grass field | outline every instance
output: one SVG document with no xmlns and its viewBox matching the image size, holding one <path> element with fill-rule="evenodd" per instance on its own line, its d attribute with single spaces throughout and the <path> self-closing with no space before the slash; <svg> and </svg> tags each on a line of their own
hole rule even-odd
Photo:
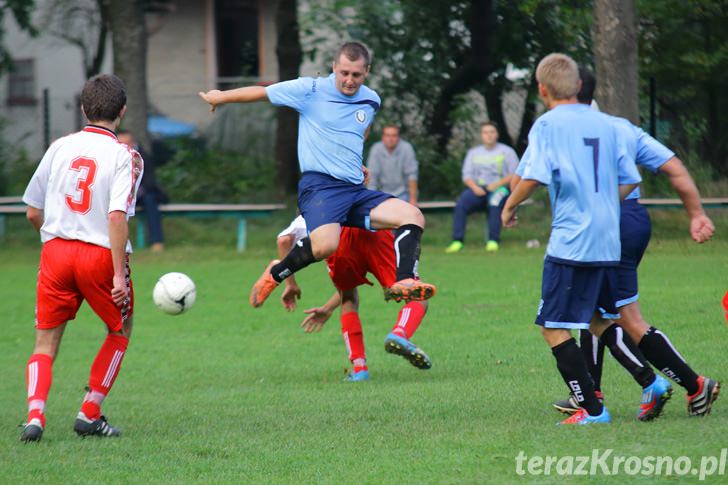
<svg viewBox="0 0 728 485">
<path fill-rule="evenodd" d="M 241 255 L 232 251 L 232 230 L 224 226 L 221 245 L 195 246 L 181 243 L 185 227 L 171 228 L 176 241 L 162 256 L 140 251 L 132 261 L 137 302 L 134 334 L 120 376 L 103 410 L 125 433 L 119 440 L 79 439 L 71 430 L 91 365 L 105 330 L 86 306 L 68 327 L 54 373 L 43 442 L 24 446 L 18 440 L 25 409 L 24 365 L 32 349 L 34 290 L 39 244 L 13 224 L 9 243 L 0 247 L 0 292 L 3 296 L 0 341 L 0 483 L 60 482 L 441 483 L 571 483 L 584 477 L 517 476 L 516 455 L 591 455 L 593 450 L 611 449 L 619 456 L 689 456 L 696 465 L 703 455 L 720 455 L 728 427 L 728 397 L 718 401 L 711 416 L 703 419 L 687 417 L 683 390 L 678 387 L 662 418 L 650 424 L 634 421 L 641 391 L 610 357 L 605 364 L 604 388 L 614 423 L 609 426 L 564 429 L 554 425 L 561 417 L 549 408 L 552 400 L 566 395 L 552 357 L 532 321 L 538 303 L 543 250 L 526 250 L 523 239 L 544 235 L 547 219 L 526 224 L 525 232 L 506 234 L 501 253 L 487 256 L 477 242 L 481 224 L 471 226 L 472 242 L 462 254 L 444 256 L 449 219 L 434 217 L 425 242 L 421 272 L 440 289 L 415 339 L 435 363 L 430 371 L 420 371 L 384 352 L 382 343 L 399 310 L 395 303 L 385 304 L 378 288 L 363 288 L 361 310 L 372 380 L 358 384 L 343 383 L 346 355 L 337 320 L 332 318 L 320 334 L 306 335 L 297 327 L 303 313 L 286 314 L 274 299 L 257 311 L 247 306 L 247 290 L 273 252 L 272 237 L 284 219 L 253 225 L 249 252 Z M 698 247 L 687 240 L 683 218 L 668 214 L 657 225 L 657 234 L 641 268 L 641 304 L 648 320 L 665 331 L 697 371 L 725 381 L 728 337 L 720 301 L 728 286 L 728 238 L 722 225 L 712 243 Z M 150 294 L 157 277 L 168 271 L 184 271 L 198 283 L 197 305 L 187 314 L 171 318 L 154 309 Z M 299 278 L 305 294 L 300 309 L 323 303 L 333 291 L 322 264 L 304 270 Z M 590 480 L 613 483 L 673 478 L 599 474 Z M 708 478 L 715 483 L 728 481 L 725 475 Z M 198 232 L 214 234 L 204 225 Z"/>
</svg>

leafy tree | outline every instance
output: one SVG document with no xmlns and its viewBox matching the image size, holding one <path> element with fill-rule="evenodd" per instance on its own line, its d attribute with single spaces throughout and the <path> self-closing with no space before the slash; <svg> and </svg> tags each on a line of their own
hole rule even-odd
<svg viewBox="0 0 728 485">
<path fill-rule="evenodd" d="M 109 20 L 108 3 L 103 0 L 51 0 L 47 5 L 42 19 L 43 28 L 52 35 L 76 47 L 81 51 L 83 62 L 84 75 L 87 79 L 99 73 L 104 60 L 109 30 L 108 25 Z"/>
<path fill-rule="evenodd" d="M 298 78 L 303 55 L 299 37 L 299 30 L 297 16 L 297 0 L 279 0 L 276 18 L 276 24 L 278 37 L 276 48 L 280 81 Z M 277 112 L 276 139 L 275 149 L 278 166 L 278 182 L 283 191 L 289 193 L 295 193 L 297 189 L 298 173 L 299 169 L 297 153 L 298 113 L 293 109 L 286 107 L 278 107 Z"/>
<path fill-rule="evenodd" d="M 519 2 L 504 2 L 488 0 L 382 0 L 375 2 L 359 2 L 343 0 L 319 0 L 301 13 L 305 47 L 312 58 L 323 49 L 333 52 L 335 46 L 330 38 L 362 40 L 373 50 L 373 65 L 369 83 L 381 93 L 383 101 L 380 119 L 403 126 L 403 135 L 414 141 L 423 170 L 421 185 L 428 196 L 450 194 L 459 188 L 459 166 L 466 147 L 461 143 L 453 147 L 453 128 L 465 121 L 471 125 L 486 117 L 473 102 L 473 92 L 483 99 L 489 117 L 501 126 L 501 140 L 523 151 L 526 135 L 537 112 L 538 101 L 532 74 L 538 60 L 551 51 L 567 51 L 580 61 L 591 60 L 590 3 L 585 1 L 527 0 Z M 513 140 L 505 128 L 504 95 L 515 89 L 526 92 L 519 132 Z M 526 69 L 526 78 L 517 79 L 507 76 L 509 66 Z M 339 35 L 327 35 L 328 30 Z"/>
<path fill-rule="evenodd" d="M 109 27 L 112 33 L 112 42 L 114 54 L 114 73 L 124 81 L 127 92 L 127 112 L 124 123 L 125 128 L 134 134 L 139 143 L 148 153 L 151 149 L 151 142 L 147 128 L 148 106 L 147 81 L 147 29 L 145 19 L 145 9 L 147 5 L 147 0 L 102 0 L 104 8 L 102 12 L 108 13 L 108 19 Z"/>
<path fill-rule="evenodd" d="M 661 119 L 668 122 L 667 142 L 685 157 L 705 161 L 717 175 L 728 176 L 728 138 L 724 135 L 728 130 L 728 73 L 728 4 L 723 0 L 641 0 L 639 4 L 640 16 L 640 69 L 644 85 L 650 77 L 655 79 L 657 87 L 657 98 Z"/>
<path fill-rule="evenodd" d="M 2 42 L 4 31 L 2 26 L 5 17 L 8 13 L 12 15 L 22 30 L 25 30 L 33 36 L 37 35 L 37 29 L 31 24 L 31 15 L 35 7 L 35 0 L 5 0 L 0 3 L 0 72 L 4 72 L 12 67 L 12 54 L 7 50 Z"/>
<path fill-rule="evenodd" d="M 610 114 L 626 118 L 635 123 L 639 123 L 638 62 L 638 45 L 636 16 L 634 0 L 593 0 L 594 22 L 594 56 L 596 67 L 597 89 L 596 96 L 601 107 Z"/>
</svg>

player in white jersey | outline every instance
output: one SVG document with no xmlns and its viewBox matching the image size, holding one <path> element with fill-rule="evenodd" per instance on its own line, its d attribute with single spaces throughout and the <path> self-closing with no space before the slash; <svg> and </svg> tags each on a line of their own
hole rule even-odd
<svg viewBox="0 0 728 485">
<path fill-rule="evenodd" d="M 84 299 L 107 326 L 108 334 L 91 368 L 88 389 L 73 427 L 78 435 L 118 436 L 121 431 L 109 425 L 101 414 L 101 405 L 117 377 L 131 334 L 134 299 L 129 267 L 128 218 L 134 215 L 136 194 L 143 172 L 143 162 L 138 153 L 118 141 L 115 132 L 126 110 L 126 93 L 122 81 L 114 75 L 97 75 L 86 82 L 81 93 L 82 109 L 90 123 L 81 131 L 59 139 L 45 153 L 23 196 L 29 221 L 40 233 L 43 244 L 37 286 L 35 347 L 27 365 L 28 419 L 21 436 L 22 441 L 40 441 L 45 425 L 44 411 L 52 379 L 52 368 L 67 322 L 74 319 Z"/>
</svg>

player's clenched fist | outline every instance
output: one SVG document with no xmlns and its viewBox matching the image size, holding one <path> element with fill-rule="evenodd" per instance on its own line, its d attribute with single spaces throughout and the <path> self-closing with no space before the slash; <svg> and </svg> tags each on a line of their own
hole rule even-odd
<svg viewBox="0 0 728 485">
<path fill-rule="evenodd" d="M 210 105 L 210 112 L 214 112 L 217 106 L 223 102 L 222 97 L 222 91 L 218 90 L 211 90 L 207 92 L 200 91 L 198 94 L 201 98 Z"/>
</svg>

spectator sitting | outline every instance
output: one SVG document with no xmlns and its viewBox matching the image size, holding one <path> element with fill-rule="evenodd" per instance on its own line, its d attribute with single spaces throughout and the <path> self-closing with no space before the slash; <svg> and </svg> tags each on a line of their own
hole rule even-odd
<svg viewBox="0 0 728 485">
<path fill-rule="evenodd" d="M 457 200 L 453 216 L 453 225 L 452 242 L 446 249 L 446 253 L 455 253 L 463 248 L 468 215 L 478 210 L 487 209 L 488 229 L 486 251 L 491 252 L 498 251 L 499 247 L 501 224 L 501 211 L 510 192 L 508 188 L 510 180 L 518 164 L 518 156 L 511 147 L 498 142 L 498 129 L 493 121 L 482 122 L 480 133 L 483 144 L 469 149 L 463 163 L 462 178 L 466 188 Z"/>
<path fill-rule="evenodd" d="M 399 127 L 394 125 L 386 125 L 383 130 L 381 142 L 375 143 L 370 150 L 367 165 L 369 172 L 369 178 L 368 189 L 379 190 L 393 195 L 414 205 L 417 205 L 418 179 L 418 163 L 416 159 L 414 150 L 411 144 L 401 139 Z"/>
<path fill-rule="evenodd" d="M 162 252 L 164 249 L 164 241 L 161 217 L 161 213 L 158 206 L 162 203 L 166 203 L 168 200 L 167 196 L 160 187 L 156 183 L 154 159 L 142 150 L 130 132 L 123 130 L 119 130 L 118 135 L 118 140 L 136 150 L 139 151 L 145 161 L 145 169 L 137 199 L 144 208 L 149 236 L 150 248 L 152 252 Z"/>
</svg>

